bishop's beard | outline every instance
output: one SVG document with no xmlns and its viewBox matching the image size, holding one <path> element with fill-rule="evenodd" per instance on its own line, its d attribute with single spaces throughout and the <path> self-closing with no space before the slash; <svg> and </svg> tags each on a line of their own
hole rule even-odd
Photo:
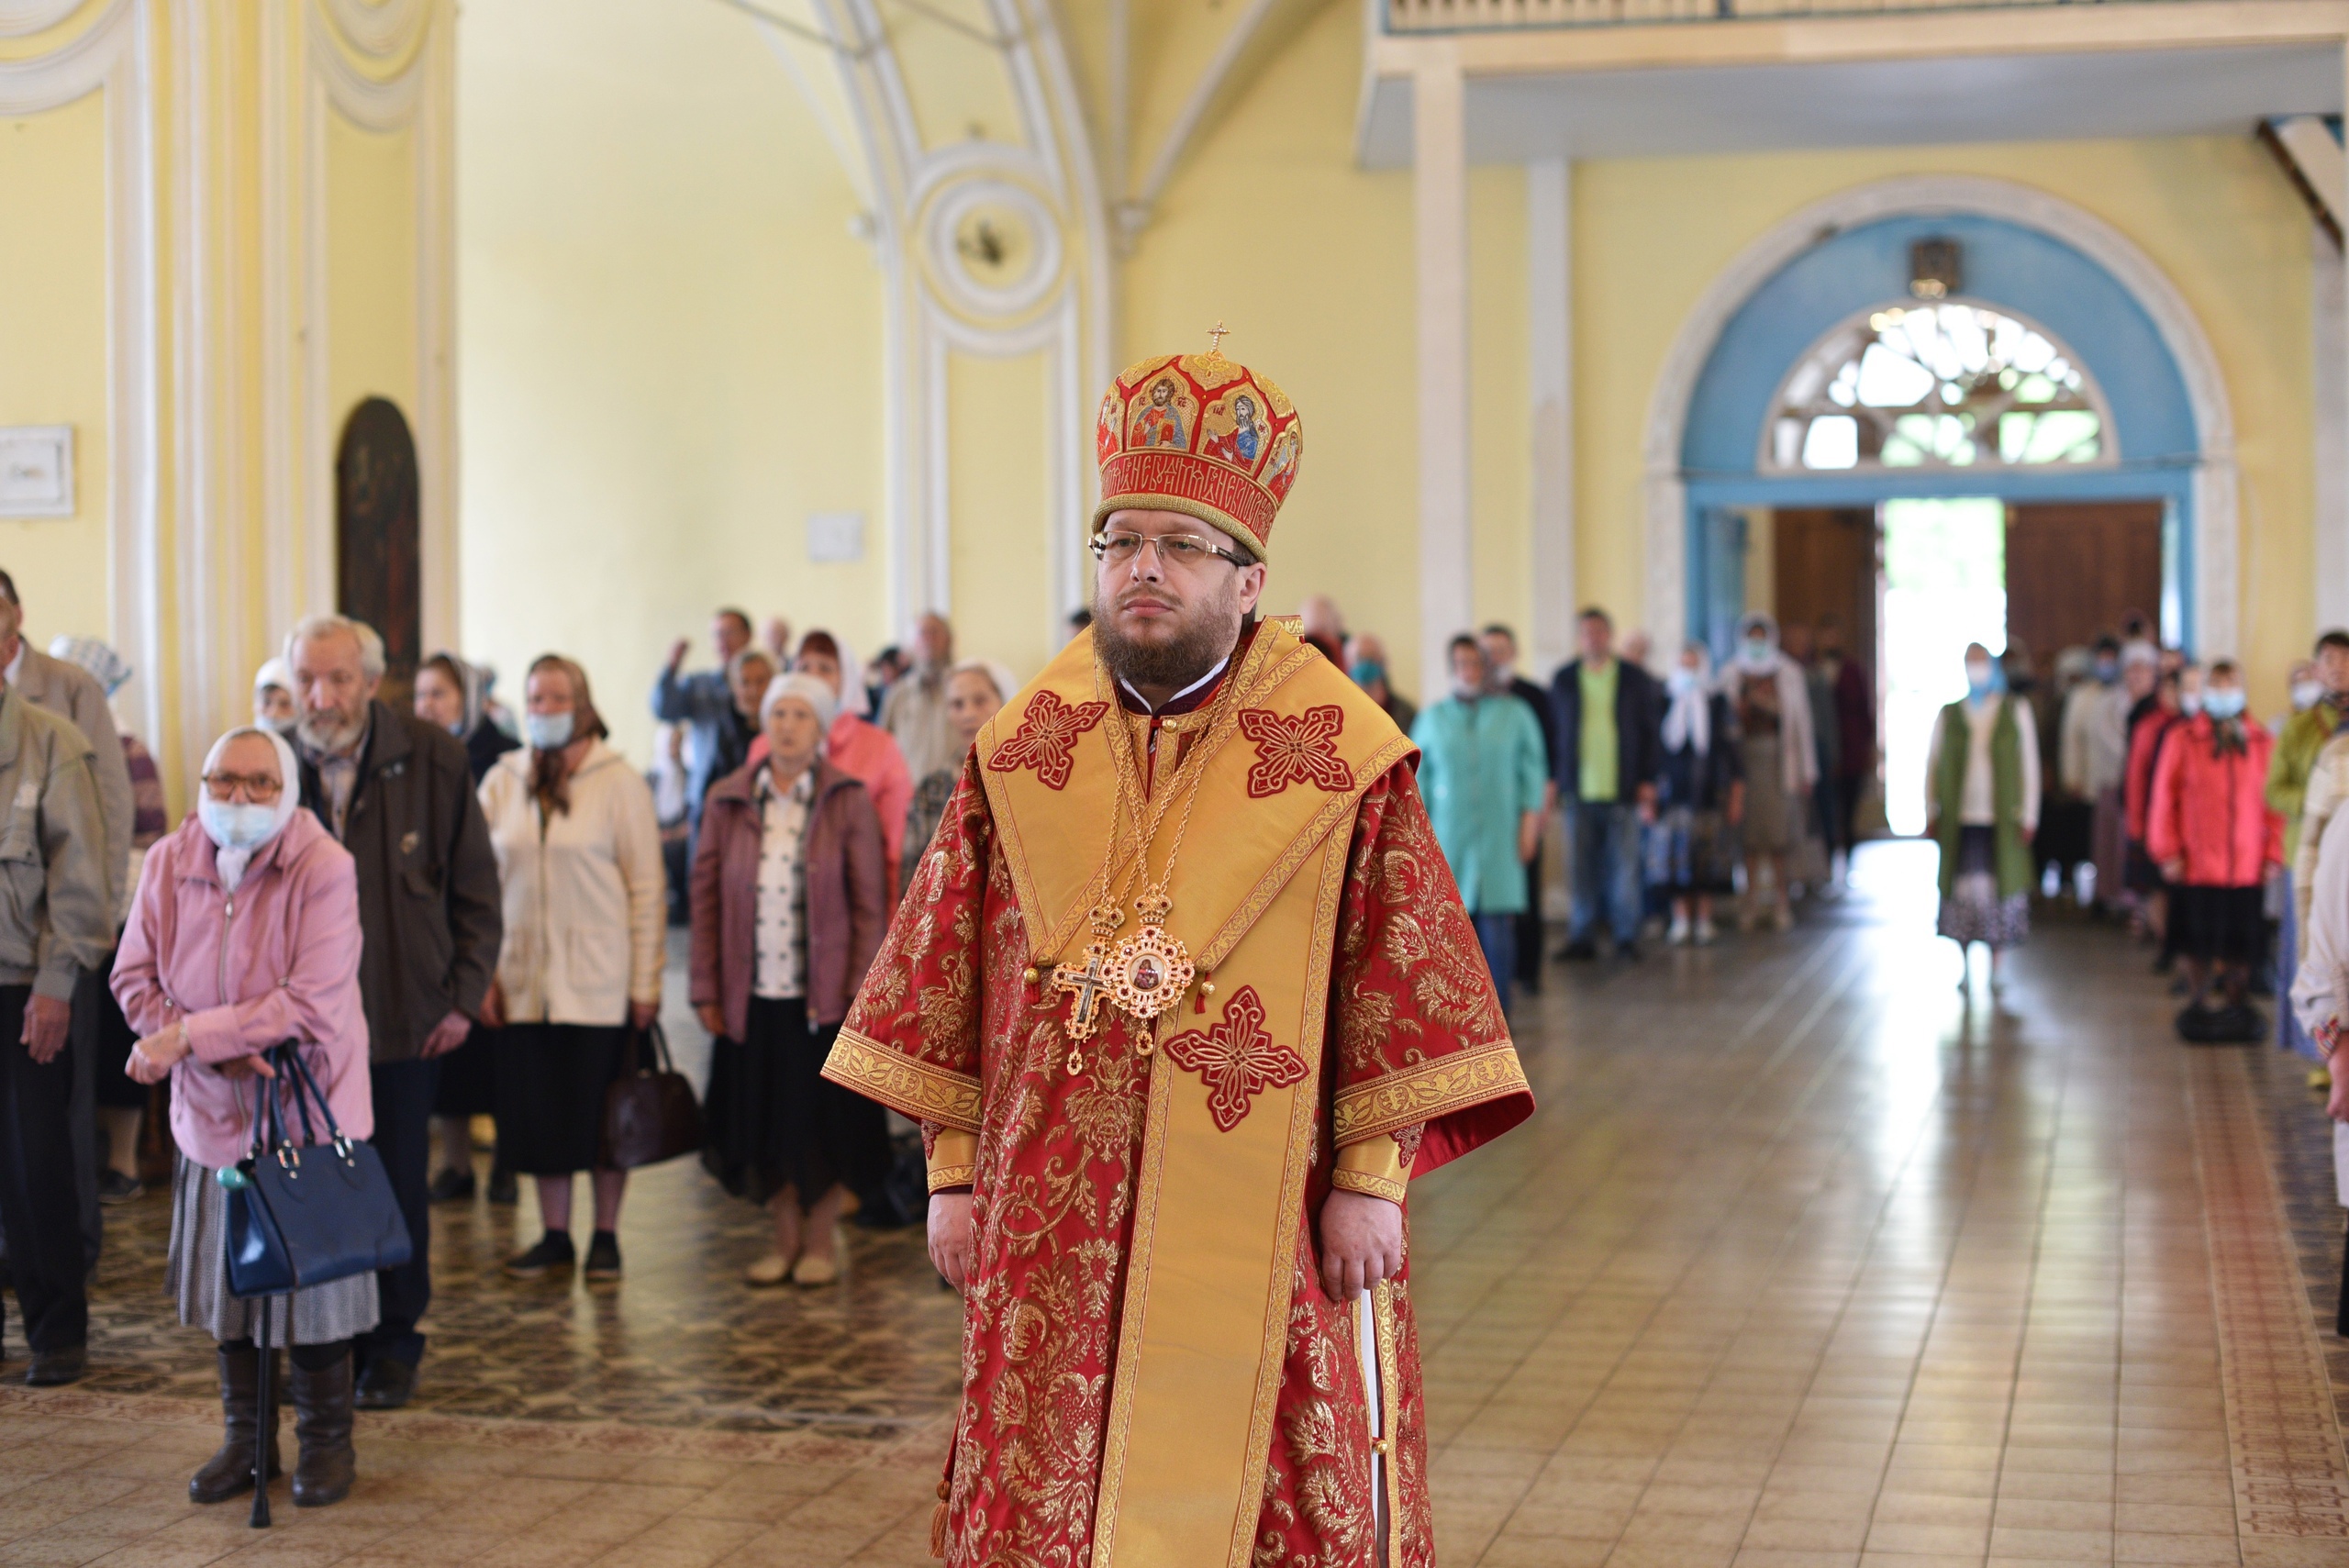
<svg viewBox="0 0 2349 1568">
<path fill-rule="evenodd" d="M 1220 589 L 1196 598 L 1178 629 L 1163 641 L 1142 642 L 1127 638 L 1117 628 L 1112 597 L 1097 588 L 1093 607 L 1095 643 L 1111 673 L 1131 685 L 1185 688 L 1206 675 L 1232 648 L 1240 617 L 1236 573 L 1232 573 Z"/>
</svg>

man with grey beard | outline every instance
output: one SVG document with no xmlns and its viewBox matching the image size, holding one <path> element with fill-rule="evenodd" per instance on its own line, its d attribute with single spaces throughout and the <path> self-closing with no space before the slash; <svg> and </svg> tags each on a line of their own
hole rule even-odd
<svg viewBox="0 0 2349 1568">
<path fill-rule="evenodd" d="M 300 712 L 294 739 L 301 764 L 301 799 L 356 860 L 363 949 L 360 979 L 369 1032 L 374 1135 L 414 1245 L 409 1263 L 377 1274 L 381 1315 L 376 1328 L 353 1341 L 359 1407 L 397 1408 L 412 1396 L 425 1341 L 417 1326 L 429 1302 L 429 1127 L 440 1058 L 466 1040 L 494 973 L 503 933 L 500 881 L 464 746 L 441 728 L 383 703 L 375 696 L 385 668 L 384 643 L 373 628 L 340 616 L 317 616 L 298 624 L 284 647 Z"/>
</svg>

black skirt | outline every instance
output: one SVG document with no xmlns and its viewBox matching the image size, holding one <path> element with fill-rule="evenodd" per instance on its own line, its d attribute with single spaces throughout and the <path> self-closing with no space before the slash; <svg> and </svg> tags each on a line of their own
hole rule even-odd
<svg viewBox="0 0 2349 1568">
<path fill-rule="evenodd" d="M 2169 929 L 2177 951 L 2196 960 L 2249 963 L 2258 962 L 2266 948 L 2266 925 L 2262 887 L 2255 885 L 2242 887 L 2177 885 L 2171 889 Z"/>
<path fill-rule="evenodd" d="M 501 1031 L 476 1025 L 458 1049 L 440 1058 L 440 1071 L 433 1114 L 447 1118 L 467 1118 L 495 1113 L 495 1058 Z"/>
<path fill-rule="evenodd" d="M 820 1070 L 840 1030 L 838 1024 L 810 1029 L 804 1000 L 753 998 L 750 1000 L 745 1041 L 714 1040 L 710 1078 L 704 1111 L 707 1142 L 703 1163 L 730 1193 L 762 1204 L 788 1185 L 795 1190 L 804 1211 L 839 1184 L 856 1193 L 870 1190 L 885 1177 L 893 1162 L 884 1111 L 878 1104 L 821 1077 Z"/>
<path fill-rule="evenodd" d="M 607 1090 L 621 1071 L 626 1057 L 627 1028 L 542 1023 L 509 1026 L 498 1032 L 495 1052 L 495 1105 L 500 1159 L 518 1174 L 561 1175 L 598 1169 Z"/>
</svg>

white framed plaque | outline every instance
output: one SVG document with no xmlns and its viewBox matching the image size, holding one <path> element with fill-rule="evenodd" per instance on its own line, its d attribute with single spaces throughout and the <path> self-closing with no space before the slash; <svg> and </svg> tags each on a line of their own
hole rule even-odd
<svg viewBox="0 0 2349 1568">
<path fill-rule="evenodd" d="M 75 512 L 73 479 L 73 428 L 70 426 L 0 427 L 0 518 L 69 517 Z"/>
</svg>

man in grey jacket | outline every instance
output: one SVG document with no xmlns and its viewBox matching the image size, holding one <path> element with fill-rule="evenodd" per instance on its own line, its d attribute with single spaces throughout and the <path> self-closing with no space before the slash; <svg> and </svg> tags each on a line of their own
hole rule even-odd
<svg viewBox="0 0 2349 1568">
<path fill-rule="evenodd" d="M 10 1241 L 9 1269 L 32 1355 L 25 1382 L 37 1387 L 73 1382 L 86 1370 L 87 1270 L 77 1208 L 70 1112 L 74 1066 L 66 1048 L 73 992 L 83 975 L 102 967 L 115 939 L 108 850 L 91 744 L 74 726 L 35 706 L 12 686 L 0 691 L 0 1223 Z"/>
<path fill-rule="evenodd" d="M 109 917 L 108 955 L 85 973 L 73 1006 L 85 1011 L 102 1006 L 115 934 L 126 918 L 132 892 L 128 875 L 134 821 L 133 790 L 124 752 L 102 684 L 81 666 L 49 656 L 29 645 L 23 634 L 25 612 L 11 575 L 0 570 L 0 675 L 28 703 L 68 720 L 90 743 L 101 811 Z M 68 1113 L 79 1224 L 87 1264 L 95 1268 L 103 1233 L 97 1181 L 99 1165 L 95 1095 L 95 1035 L 85 1027 L 68 1043 L 73 1089 Z"/>
</svg>

